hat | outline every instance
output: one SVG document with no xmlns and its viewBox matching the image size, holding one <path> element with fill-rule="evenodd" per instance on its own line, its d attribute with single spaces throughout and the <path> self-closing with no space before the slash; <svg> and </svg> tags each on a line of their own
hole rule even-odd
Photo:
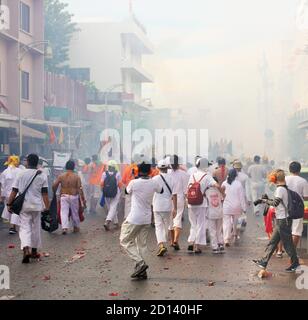
<svg viewBox="0 0 308 320">
<path fill-rule="evenodd" d="M 160 169 L 167 169 L 169 166 L 167 161 L 165 160 L 167 159 L 164 159 L 159 161 L 157 166 L 159 170 Z"/>
<path fill-rule="evenodd" d="M 233 168 L 236 169 L 242 169 L 243 166 L 242 165 L 241 161 L 237 160 L 233 162 Z"/>
<path fill-rule="evenodd" d="M 196 161 L 196 166 L 199 168 L 197 169 L 203 170 L 208 168 L 210 164 L 209 163 L 208 159 L 206 158 L 201 158 Z"/>
</svg>

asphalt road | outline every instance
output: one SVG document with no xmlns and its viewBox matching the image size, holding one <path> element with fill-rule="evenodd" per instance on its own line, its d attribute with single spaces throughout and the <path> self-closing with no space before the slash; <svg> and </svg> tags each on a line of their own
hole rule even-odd
<svg viewBox="0 0 308 320">
<path fill-rule="evenodd" d="M 151 299 L 178 299 L 182 300 L 203 299 L 308 299 L 308 290 L 300 290 L 296 288 L 295 283 L 298 274 L 287 274 L 283 271 L 288 265 L 288 258 L 279 259 L 274 256 L 270 263 L 269 270 L 273 275 L 267 279 L 259 279 L 257 275 L 260 270 L 252 264 L 251 259 L 262 256 L 266 243 L 261 217 L 257 218 L 249 215 L 248 225 L 239 242 L 227 250 L 226 255 L 213 255 L 209 247 L 205 248 L 204 253 L 198 257 L 187 253 L 187 240 L 189 225 L 187 215 L 185 219 L 185 228 L 180 243 L 182 250 L 175 253 L 171 247 L 167 256 L 161 259 L 155 256 L 156 246 L 153 228 L 149 237 L 148 246 L 149 251 L 146 260 L 150 267 L 148 273 L 150 278 L 146 281 L 131 281 L 130 277 L 134 264 L 122 251 L 119 245 L 119 229 L 106 233 L 103 228 L 104 215 L 100 213 L 93 216 L 87 215 L 80 234 L 70 234 L 63 236 L 59 230 L 53 234 L 43 233 L 43 239 L 44 249 L 40 252 L 49 253 L 49 257 L 42 257 L 41 261 L 25 265 L 20 264 L 22 253 L 19 248 L 19 236 L 8 236 L 8 225 L 0 223 L 0 265 L 6 265 L 10 268 L 11 290 L 0 290 L 0 298 L 4 299 L 8 296 L 14 299 L 41 299 L 45 300 L 54 299 L 95 299 L 106 300 L 129 299 L 134 300 Z M 308 257 L 301 251 L 301 258 Z M 308 260 L 303 259 L 306 265 Z"/>
</svg>

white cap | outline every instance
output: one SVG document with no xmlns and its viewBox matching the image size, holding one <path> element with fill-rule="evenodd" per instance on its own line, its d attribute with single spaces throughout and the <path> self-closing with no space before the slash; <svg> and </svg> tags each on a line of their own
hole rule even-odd
<svg viewBox="0 0 308 320">
<path fill-rule="evenodd" d="M 165 169 L 169 167 L 168 162 L 167 163 L 166 159 L 162 159 L 164 160 L 160 160 L 158 163 L 157 167 L 160 169 Z"/>
</svg>

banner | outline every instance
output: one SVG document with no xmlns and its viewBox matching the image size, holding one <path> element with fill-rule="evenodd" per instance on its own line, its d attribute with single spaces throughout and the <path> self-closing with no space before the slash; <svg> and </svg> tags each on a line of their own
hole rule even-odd
<svg viewBox="0 0 308 320">
<path fill-rule="evenodd" d="M 53 160 L 54 158 L 53 165 L 55 167 L 59 167 L 64 168 L 65 166 L 67 161 L 69 161 L 71 157 L 71 153 L 61 153 L 53 151 L 54 155 Z"/>
</svg>

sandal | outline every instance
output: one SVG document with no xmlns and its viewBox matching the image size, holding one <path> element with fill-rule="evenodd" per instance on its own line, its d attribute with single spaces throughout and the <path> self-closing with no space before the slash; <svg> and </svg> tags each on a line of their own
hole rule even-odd
<svg viewBox="0 0 308 320">
<path fill-rule="evenodd" d="M 23 250 L 24 254 L 22 262 L 23 264 L 27 264 L 30 263 L 31 254 L 30 251 L 29 247 L 25 247 Z"/>
</svg>

